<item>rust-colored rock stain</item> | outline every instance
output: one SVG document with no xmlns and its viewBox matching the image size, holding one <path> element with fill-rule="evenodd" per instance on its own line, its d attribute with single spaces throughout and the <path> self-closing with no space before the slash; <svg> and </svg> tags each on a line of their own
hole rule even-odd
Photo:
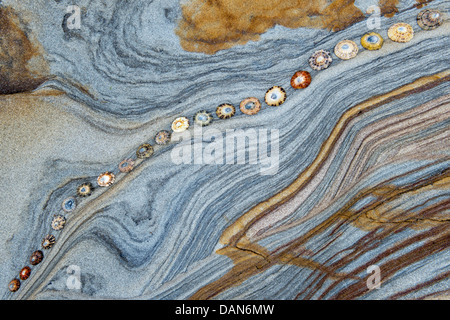
<svg viewBox="0 0 450 320">
<path fill-rule="evenodd" d="M 220 50 L 228 49 L 236 45 L 242 45 L 250 41 L 257 41 L 263 33 L 276 25 L 292 28 L 304 27 L 326 29 L 334 31 L 342 30 L 353 24 L 366 18 L 365 14 L 354 4 L 355 0 L 336 0 L 332 1 L 324 0 L 313 1 L 305 0 L 221 0 L 214 1 L 207 0 L 191 0 L 182 4 L 182 15 L 175 33 L 180 37 L 180 43 L 184 50 L 194 52 L 202 52 L 208 54 L 213 54 Z M 381 14 L 390 17 L 394 16 L 398 11 L 399 0 L 379 0 Z M 428 1 L 418 0 L 418 6 Z"/>
<path fill-rule="evenodd" d="M 25 24 L 11 8 L 7 7 L 0 7 L 0 94 L 8 94 L 29 91 L 34 89 L 46 80 L 49 73 L 49 69 L 47 63 L 43 57 L 43 50 L 36 41 L 32 42 L 31 37 L 26 31 Z"/>
<path fill-rule="evenodd" d="M 325 1 L 289 0 L 273 1 L 261 0 L 220 0 L 216 1 L 198 0 L 192 0 L 182 6 L 182 18 L 175 33 L 180 37 L 180 42 L 183 48 L 188 51 L 201 52 L 212 54 L 220 50 L 227 49 L 237 45 L 259 40 L 260 35 L 277 24 L 290 28 L 306 27 L 319 28 L 326 28 L 337 31 L 343 29 L 356 22 L 364 19 L 364 15 L 354 4 L 354 0 Z"/>
</svg>

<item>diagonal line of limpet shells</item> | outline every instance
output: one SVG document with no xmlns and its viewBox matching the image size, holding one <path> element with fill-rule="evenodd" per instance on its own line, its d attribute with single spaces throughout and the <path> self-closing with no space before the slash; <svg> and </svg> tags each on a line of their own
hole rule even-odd
<svg viewBox="0 0 450 320">
<path fill-rule="evenodd" d="M 64 228 L 66 221 L 65 213 L 71 213 L 76 210 L 78 199 L 88 197 L 94 192 L 95 188 L 89 181 L 78 186 L 75 196 L 64 199 L 61 206 L 63 213 L 54 215 L 51 226 L 54 231 L 60 231 Z M 442 25 L 444 18 L 442 13 L 435 9 L 427 9 L 421 11 L 417 16 L 417 24 L 424 30 L 432 30 Z M 410 41 L 414 35 L 413 27 L 406 23 L 396 23 L 389 28 L 388 37 L 393 41 L 402 43 Z M 311 69 L 319 71 L 328 68 L 333 60 L 330 52 L 322 49 L 313 53 L 308 61 Z M 350 40 L 342 40 L 334 48 L 335 55 L 342 60 L 348 60 L 354 58 L 358 53 L 358 47 L 356 43 Z M 278 107 L 286 101 L 286 92 L 281 86 L 273 86 L 266 93 L 264 99 L 268 106 Z M 373 32 L 363 34 L 360 40 L 361 46 L 367 50 L 378 50 L 382 48 L 384 40 L 380 34 Z M 247 115 L 256 115 L 261 109 L 261 101 L 255 97 L 249 97 L 242 100 L 239 105 L 240 112 Z M 293 89 L 306 89 L 312 81 L 311 74 L 305 70 L 301 70 L 294 73 L 290 82 Z M 13 279 L 9 284 L 9 291 L 14 292 L 19 290 L 22 281 L 27 280 L 31 275 L 32 270 L 30 266 L 24 266 L 19 273 L 18 278 Z M 220 119 L 228 119 L 236 115 L 236 107 L 230 103 L 223 103 L 216 108 L 216 116 Z M 213 122 L 213 114 L 205 110 L 200 110 L 193 117 L 194 123 L 200 126 L 207 126 Z M 174 120 L 171 127 L 172 132 L 183 132 L 189 128 L 190 122 L 187 117 L 181 116 Z M 115 181 L 115 174 L 108 171 L 98 175 L 97 181 L 98 187 L 110 187 Z M 143 143 L 136 151 L 136 158 L 143 159 L 151 157 L 155 151 L 150 143 Z M 161 130 L 155 135 L 154 140 L 157 145 L 165 145 L 171 142 L 171 131 Z M 123 173 L 128 173 L 134 169 L 135 159 L 127 158 L 118 164 L 118 170 Z M 42 250 L 37 250 L 29 257 L 29 263 L 33 268 L 43 261 L 44 254 Z M 48 250 L 56 243 L 56 236 L 48 233 L 43 239 L 41 245 L 43 250 Z"/>
</svg>

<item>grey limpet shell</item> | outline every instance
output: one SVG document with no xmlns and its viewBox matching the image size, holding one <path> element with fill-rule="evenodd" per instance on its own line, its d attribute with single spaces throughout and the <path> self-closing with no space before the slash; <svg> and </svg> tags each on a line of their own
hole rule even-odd
<svg viewBox="0 0 450 320">
<path fill-rule="evenodd" d="M 325 50 L 317 50 L 309 59 L 309 63 L 312 69 L 317 70 L 322 70 L 328 68 L 332 62 L 332 60 L 331 53 Z"/>
<path fill-rule="evenodd" d="M 441 25 L 442 25 L 443 21 L 443 13 L 438 10 L 434 9 L 425 9 L 420 12 L 417 16 L 417 24 L 424 30 L 431 30 L 435 29 Z"/>
</svg>

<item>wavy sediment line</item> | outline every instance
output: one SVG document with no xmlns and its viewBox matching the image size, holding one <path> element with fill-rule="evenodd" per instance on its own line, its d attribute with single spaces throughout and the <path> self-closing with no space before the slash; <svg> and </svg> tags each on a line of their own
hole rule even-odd
<svg viewBox="0 0 450 320">
<path fill-rule="evenodd" d="M 287 201 L 297 194 L 311 179 L 327 159 L 333 149 L 335 144 L 344 131 L 350 121 L 361 114 L 383 105 L 411 94 L 422 92 L 437 86 L 442 83 L 450 80 L 450 70 L 433 75 L 421 78 L 409 84 L 385 94 L 370 99 L 362 103 L 351 108 L 341 116 L 327 140 L 323 143 L 317 156 L 313 162 L 300 174 L 296 180 L 283 190 L 267 200 L 257 205 L 244 214 L 224 231 L 220 240 L 223 245 L 232 245 L 236 244 L 249 228 L 257 221 L 279 206 Z"/>
<path fill-rule="evenodd" d="M 412 94 L 420 93 L 433 88 L 450 79 L 449 70 L 437 74 L 421 78 L 409 84 L 382 95 L 370 99 L 350 109 L 342 115 L 328 138 L 323 144 L 315 160 L 298 177 L 293 183 L 271 198 L 255 206 L 224 231 L 220 240 L 226 246 L 216 252 L 233 259 L 234 266 L 230 271 L 219 279 L 198 290 L 190 299 L 211 299 L 230 288 L 241 284 L 251 277 L 267 270 L 274 265 L 294 265 L 314 271 L 307 281 L 313 282 L 297 295 L 305 295 L 307 299 L 312 297 L 328 278 L 335 281 L 326 291 L 328 295 L 332 295 L 335 300 L 348 295 L 345 291 L 333 295 L 333 288 L 346 279 L 359 279 L 354 286 L 357 290 L 357 294 L 349 294 L 354 298 L 366 293 L 365 280 L 359 275 L 367 266 L 376 262 L 376 257 L 344 275 L 338 271 L 363 255 L 370 249 L 370 245 L 406 228 L 425 229 L 417 237 L 432 240 L 423 245 L 428 247 L 434 237 L 447 238 L 446 226 L 449 222 L 447 216 L 441 216 L 440 211 L 448 209 L 448 201 L 441 202 L 436 205 L 430 204 L 415 212 L 413 207 L 404 215 L 397 210 L 393 210 L 389 203 L 394 204 L 404 198 L 414 198 L 415 194 L 432 189 L 447 189 L 450 171 L 446 170 L 405 186 L 395 187 L 392 183 L 394 179 L 389 179 L 378 185 L 361 191 L 345 203 L 339 210 L 304 234 L 271 252 L 266 248 L 248 239 L 245 234 L 253 225 L 296 195 L 317 173 L 331 154 L 337 142 L 353 119 L 368 111 Z M 336 262 L 329 264 L 340 252 L 324 262 L 318 262 L 312 259 L 310 255 L 316 255 L 340 237 L 339 228 L 348 224 L 365 225 L 365 221 L 369 223 L 368 234 L 359 241 L 368 243 L 351 251 Z M 306 254 L 302 248 L 311 248 L 309 241 L 322 234 L 326 230 L 332 230 L 333 238 L 315 252 Z M 369 205 L 357 210 L 351 208 L 359 201 L 372 194 L 378 194 L 378 198 Z M 406 239 L 399 245 L 379 254 L 377 258 L 388 256 L 410 245 L 411 239 Z M 387 270 L 386 277 L 393 277 L 400 265 L 396 258 L 384 265 Z M 410 264 L 425 258 L 426 255 L 411 256 L 407 255 L 404 259 Z M 445 246 L 441 240 L 436 247 L 437 252 L 442 251 Z M 376 216 L 366 215 L 371 210 L 378 210 Z M 408 173 L 420 172 L 419 168 Z M 438 98 L 435 103 L 441 103 Z"/>
<path fill-rule="evenodd" d="M 197 291 L 190 299 L 196 300 L 211 299 L 231 287 L 241 284 L 249 278 L 268 269 L 277 264 L 287 264 L 310 269 L 316 271 L 309 276 L 311 283 L 298 293 L 296 298 L 310 299 L 324 284 L 328 278 L 333 281 L 320 296 L 319 300 L 327 297 L 343 280 L 357 280 L 349 288 L 345 288 L 332 295 L 331 299 L 354 299 L 368 292 L 366 285 L 367 277 L 359 276 L 368 266 L 379 263 L 379 261 L 388 257 L 394 258 L 385 262 L 380 266 L 383 271 L 383 282 L 393 277 L 395 273 L 405 267 L 423 259 L 429 255 L 446 249 L 449 236 L 448 229 L 449 219 L 441 219 L 435 218 L 443 211 L 449 209 L 450 202 L 443 201 L 417 212 L 417 216 L 422 217 L 422 221 L 418 219 L 411 219 L 411 214 L 402 221 L 397 220 L 401 214 L 391 215 L 377 227 L 345 250 L 345 256 L 331 263 L 342 251 L 336 253 L 324 263 L 315 262 L 311 257 L 300 256 L 305 252 L 297 252 L 306 244 L 324 231 L 332 229 L 334 234 L 345 223 L 364 219 L 367 212 L 403 197 L 434 186 L 441 188 L 448 188 L 449 184 L 450 170 L 446 170 L 440 175 L 435 175 L 400 188 L 389 187 L 389 181 L 379 186 L 362 191 L 358 196 L 348 201 L 341 209 L 307 232 L 285 246 L 270 253 L 266 248 L 245 239 L 235 246 L 220 249 L 218 253 L 227 255 L 235 262 L 235 266 L 223 277 Z M 338 271 L 359 258 L 378 245 L 381 240 L 393 234 L 398 233 L 409 227 L 414 227 L 417 223 L 421 224 L 425 220 L 433 220 L 433 224 L 427 227 L 423 232 L 394 244 L 374 257 L 346 273 Z M 367 195 L 376 193 L 385 195 L 371 205 L 357 211 L 351 211 L 352 206 Z M 408 253 L 404 253 L 399 257 L 394 257 L 396 253 L 420 241 L 426 241 L 424 244 Z M 325 247 L 334 242 L 337 238 L 332 238 Z"/>
</svg>

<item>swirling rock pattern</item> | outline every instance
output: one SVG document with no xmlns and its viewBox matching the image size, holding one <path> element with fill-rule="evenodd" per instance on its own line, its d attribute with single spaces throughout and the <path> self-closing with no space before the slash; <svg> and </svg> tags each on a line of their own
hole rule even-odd
<svg viewBox="0 0 450 320">
<path fill-rule="evenodd" d="M 449 22 L 431 31 L 421 30 L 415 23 L 418 10 L 415 1 L 385 1 L 396 15 L 382 17 L 380 33 L 386 41 L 378 51 L 361 50 L 356 57 L 345 62 L 336 58 L 328 69 L 316 72 L 308 68 L 308 57 L 321 48 L 331 52 L 337 42 L 347 38 L 359 44 L 359 38 L 369 31 L 364 19 L 337 33 L 322 29 L 272 27 L 257 40 L 211 54 L 184 51 L 175 32 L 182 14 L 179 1 L 80 1 L 81 29 L 66 29 L 68 0 L 25 3 L 7 0 L 0 2 L 24 17 L 43 49 L 52 76 L 34 92 L 0 96 L 0 137 L 2 189 L 0 197 L 0 285 L 3 299 L 119 298 L 146 299 L 401 299 L 449 297 L 449 105 Z M 154 146 L 154 154 L 148 159 L 136 159 L 132 172 L 118 172 L 117 165 L 124 159 L 134 159 L 138 146 L 153 139 L 157 131 L 169 129 L 174 118 L 181 116 L 191 118 L 199 109 L 213 113 L 222 102 L 237 106 L 243 98 L 256 96 L 262 101 L 266 90 L 276 84 L 286 89 L 287 99 L 280 107 L 265 107 L 255 116 L 238 113 L 230 119 L 213 121 L 208 129 L 279 129 L 279 165 L 277 175 L 260 175 L 262 164 L 224 165 L 174 164 L 170 155 L 176 145 Z M 95 189 L 91 196 L 77 199 L 77 209 L 68 214 L 63 230 L 54 232 L 50 225 L 54 215 L 60 213 L 62 200 L 75 195 L 79 184 L 90 182 L 94 185 L 99 174 L 106 171 L 116 174 L 114 185 Z M 58 238 L 16 293 L 7 288 L 48 233 Z M 387 39 L 387 28 L 398 21 L 412 24 L 415 34 L 409 43 L 395 43 Z M 307 89 L 293 90 L 289 80 L 296 70 L 309 70 L 313 80 Z M 380 266 L 382 284 L 379 290 L 369 290 L 366 285 L 370 265 Z M 427 7 L 447 12 L 450 1 L 432 1 Z M 69 277 L 78 274 L 81 286 L 71 285 Z"/>
</svg>

